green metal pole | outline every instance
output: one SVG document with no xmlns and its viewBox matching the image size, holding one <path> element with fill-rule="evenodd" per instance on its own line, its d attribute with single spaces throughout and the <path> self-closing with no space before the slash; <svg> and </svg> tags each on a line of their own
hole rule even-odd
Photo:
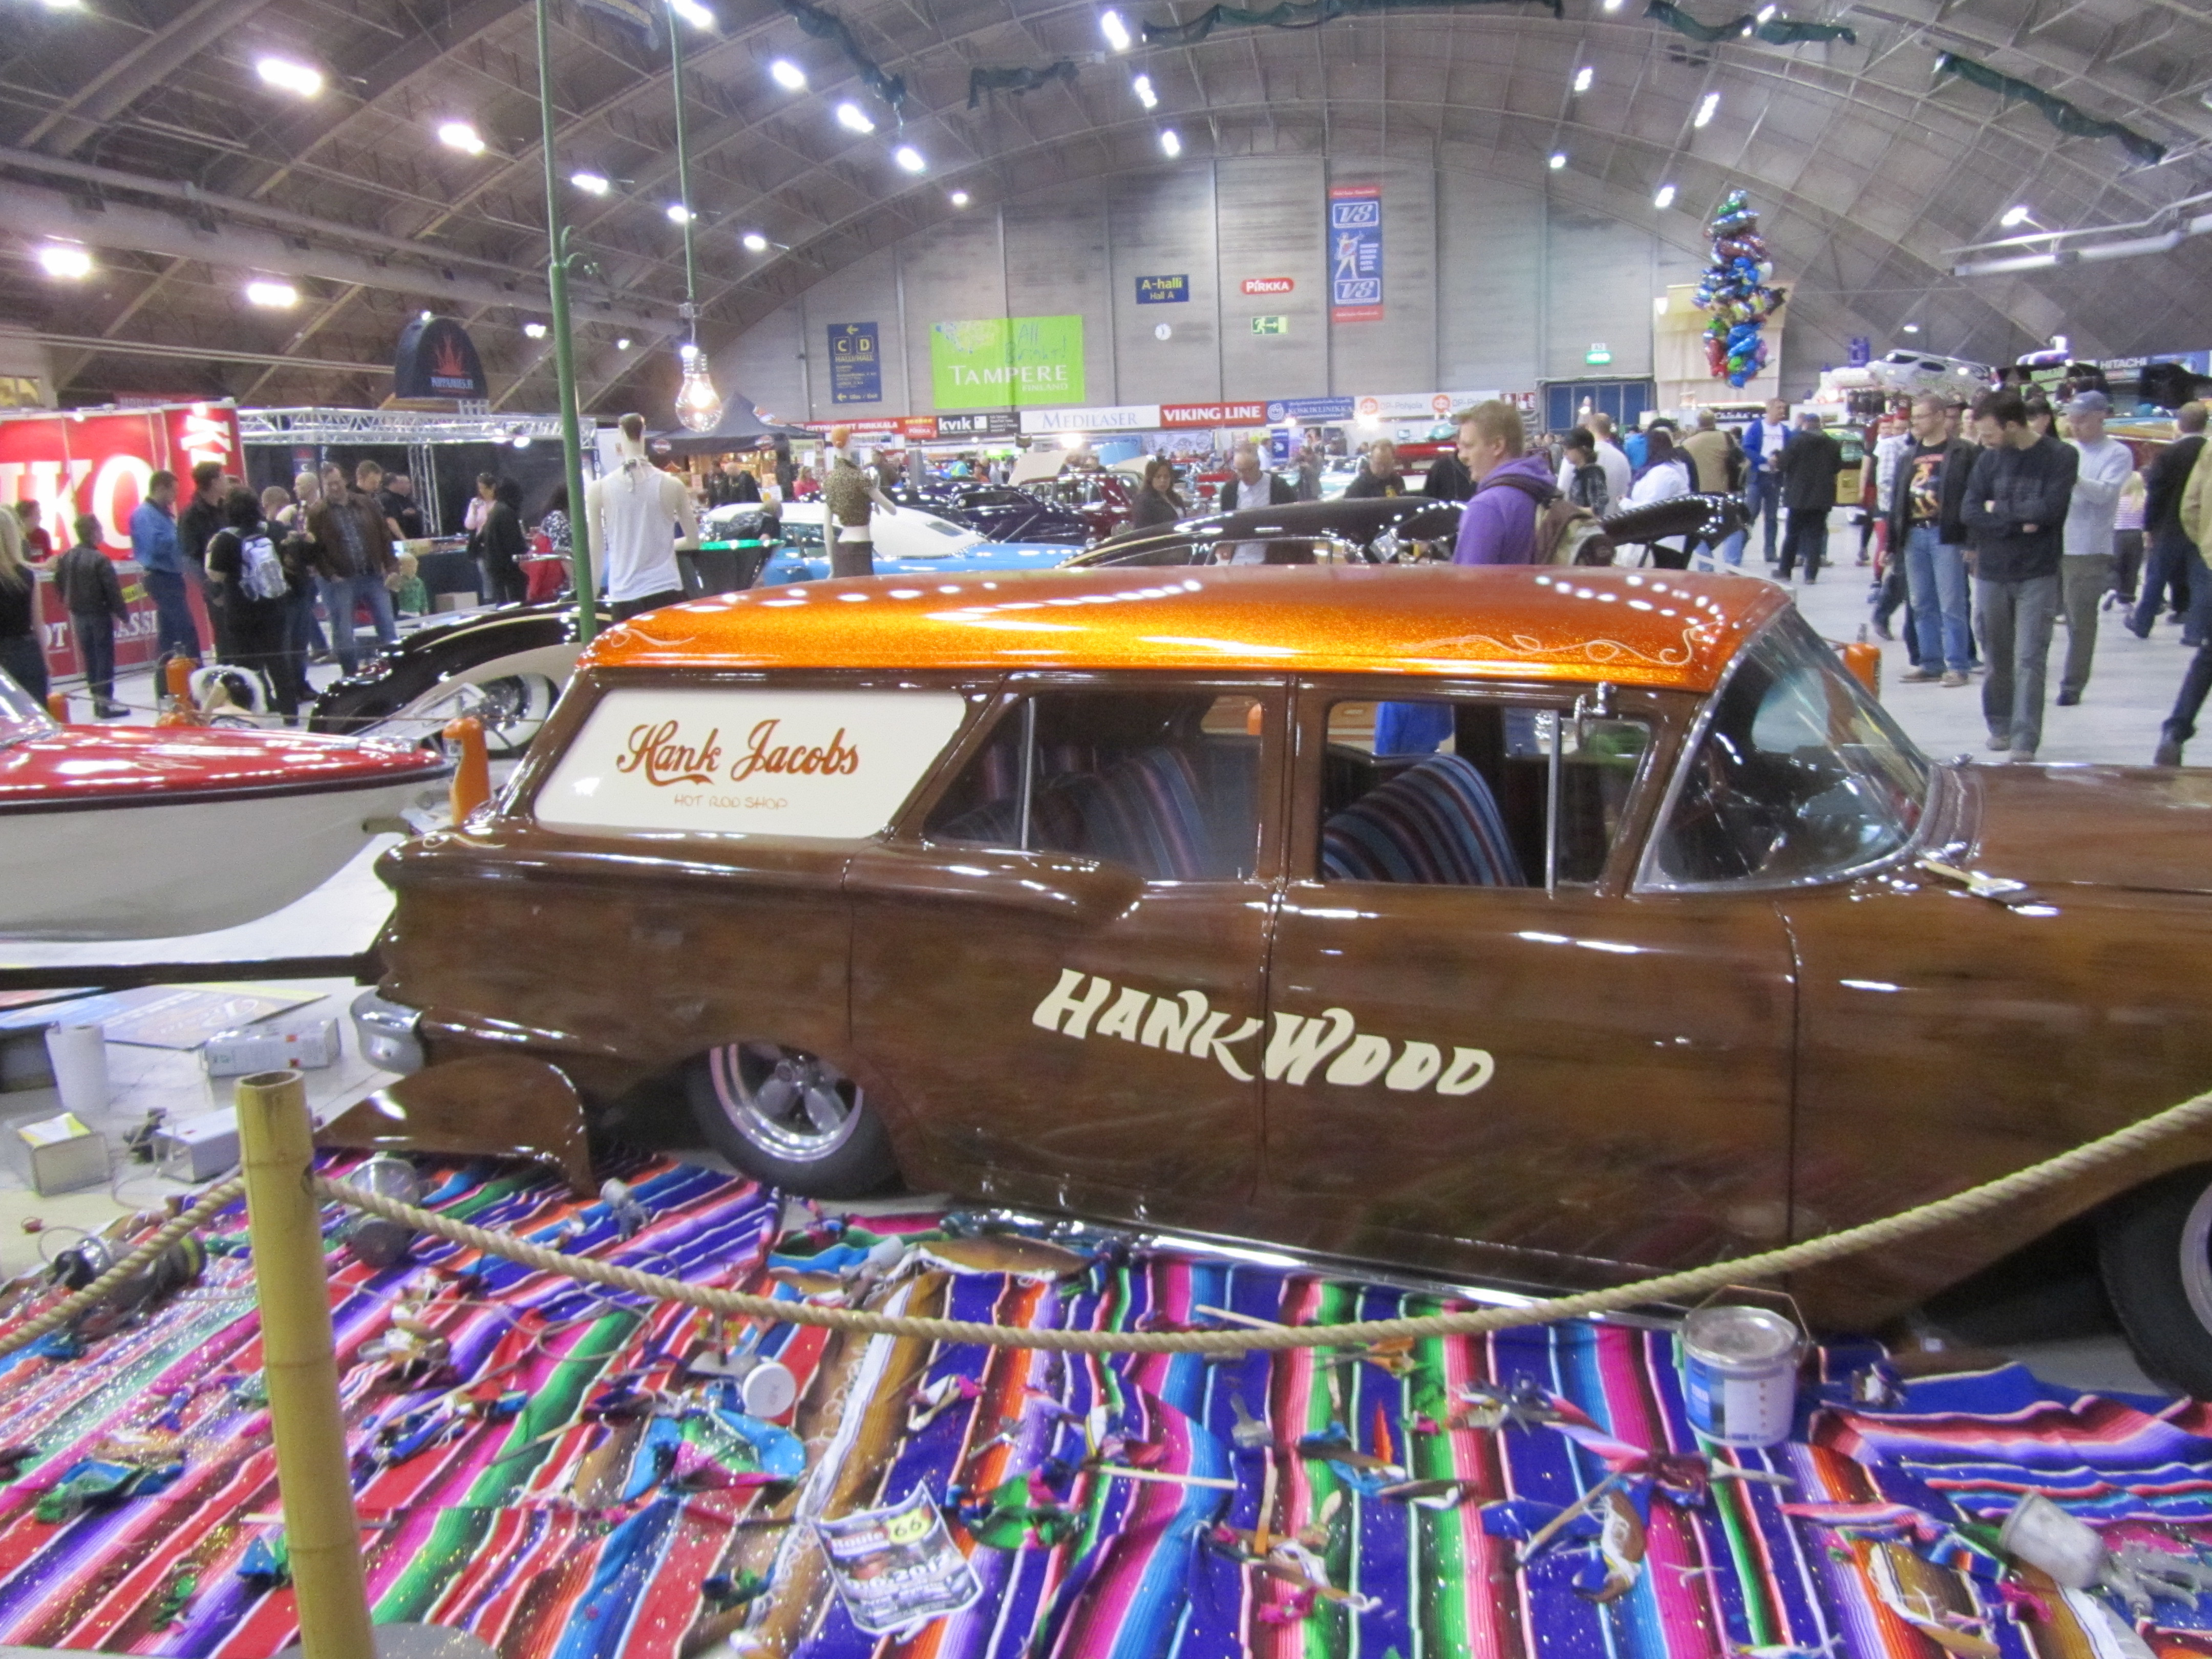
<svg viewBox="0 0 2212 1659">
<path fill-rule="evenodd" d="M 679 198 L 685 210 L 682 229 L 687 284 L 685 313 L 696 333 L 696 274 L 692 214 L 690 207 L 687 113 L 683 83 L 682 21 L 670 7 L 667 19 L 671 51 L 676 143 L 679 183 Z"/>
<path fill-rule="evenodd" d="M 569 494 L 574 583 L 577 598 L 577 636 L 588 644 L 596 634 L 595 588 L 591 548 L 592 528 L 584 487 L 574 345 L 568 291 L 568 236 L 562 220 L 556 148 L 556 115 L 550 71 L 549 0 L 534 0 L 549 238 L 548 285 L 555 350 L 565 473 Z"/>
</svg>

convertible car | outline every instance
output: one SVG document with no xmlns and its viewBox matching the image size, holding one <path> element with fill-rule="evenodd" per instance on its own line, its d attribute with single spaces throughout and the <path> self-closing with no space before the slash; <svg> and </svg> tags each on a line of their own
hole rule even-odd
<svg viewBox="0 0 2212 1659">
<path fill-rule="evenodd" d="M 877 574 L 920 576 L 981 569 L 1015 571 L 1049 569 L 1066 561 L 1073 550 L 1064 542 L 1018 543 L 989 541 L 975 531 L 910 504 L 887 516 L 878 510 L 871 524 Z M 735 544 L 756 539 L 771 545 L 752 585 L 762 586 L 828 580 L 831 566 L 823 537 L 826 510 L 819 500 L 795 501 L 769 510 L 752 504 L 710 511 L 702 527 L 702 544 Z"/>
<path fill-rule="evenodd" d="M 476 818 L 385 855 L 397 904 L 360 1017 L 405 1064 L 531 1055 L 603 1103 L 655 1077 L 680 1077 L 712 1144 L 753 1174 L 800 1194 L 855 1194 L 900 1176 L 920 1188 L 1525 1283 L 1613 1283 L 1890 1215 L 2036 1161 L 2196 1092 L 2212 1077 L 2212 1024 L 2199 988 L 2212 933 L 2211 786 L 2191 773 L 1942 764 L 1919 753 L 1770 582 L 1627 569 L 1337 565 L 1121 569 L 766 589 L 672 606 L 602 635 L 507 790 Z M 2212 1133 L 2168 1142 L 1995 1217 L 1806 1276 L 1794 1287 L 1819 1322 L 1860 1328 L 1896 1314 L 2076 1216 L 2095 1213 L 2115 1298 L 2147 1367 L 2200 1392 L 2212 1390 Z"/>
<path fill-rule="evenodd" d="M 1091 528 L 1081 513 L 1043 499 L 1028 490 L 1011 486 L 957 480 L 934 483 L 918 492 L 906 487 L 892 492 L 892 499 L 902 506 L 912 505 L 975 532 L 988 541 L 1027 544 L 1050 543 L 1080 547 L 1093 538 Z"/>
</svg>

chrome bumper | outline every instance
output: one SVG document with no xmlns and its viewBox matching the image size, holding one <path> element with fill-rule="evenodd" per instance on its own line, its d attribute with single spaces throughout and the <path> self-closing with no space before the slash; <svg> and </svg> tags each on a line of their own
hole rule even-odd
<svg viewBox="0 0 2212 1659">
<path fill-rule="evenodd" d="M 422 1011 L 392 1002 L 372 990 L 362 993 L 351 1004 L 350 1012 L 362 1057 L 380 1070 L 407 1075 L 422 1069 L 427 1062 L 419 1031 Z"/>
</svg>

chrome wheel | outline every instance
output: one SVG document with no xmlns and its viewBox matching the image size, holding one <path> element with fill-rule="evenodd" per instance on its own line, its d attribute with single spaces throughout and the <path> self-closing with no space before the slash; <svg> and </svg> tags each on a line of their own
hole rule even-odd
<svg viewBox="0 0 2212 1659">
<path fill-rule="evenodd" d="M 709 1054 L 708 1070 L 714 1100 L 732 1127 L 747 1143 L 781 1162 L 807 1164 L 830 1158 L 848 1143 L 862 1118 L 864 1101 L 859 1086 L 819 1057 L 772 1043 L 750 1042 L 717 1048 Z"/>
<path fill-rule="evenodd" d="M 477 717 L 484 726 L 487 753 L 494 757 L 512 757 L 527 747 L 550 714 L 561 689 L 546 675 L 521 673 L 463 685 L 421 709 L 416 716 L 428 725 L 434 739 L 447 720 L 466 715 Z"/>
<path fill-rule="evenodd" d="M 2182 1224 L 2179 1248 L 2179 1268 L 2182 1290 L 2201 1328 L 2212 1333 L 2212 1185 L 2209 1185 L 2197 1196 Z"/>
</svg>

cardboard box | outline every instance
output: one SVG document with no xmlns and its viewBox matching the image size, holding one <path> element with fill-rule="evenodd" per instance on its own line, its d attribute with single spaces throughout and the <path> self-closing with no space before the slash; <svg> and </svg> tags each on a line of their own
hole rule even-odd
<svg viewBox="0 0 2212 1659">
<path fill-rule="evenodd" d="M 240 1161 L 235 1109 L 227 1109 L 167 1121 L 155 1133 L 153 1143 L 155 1159 L 162 1174 L 173 1181 L 195 1184 L 216 1178 L 236 1168 Z"/>
<path fill-rule="evenodd" d="M 105 1184 L 110 1176 L 106 1141 L 72 1113 L 64 1112 L 37 1120 L 16 1120 L 9 1124 L 3 1138 L 9 1161 L 40 1196 L 49 1196 Z"/>
<path fill-rule="evenodd" d="M 335 1016 L 302 1021 L 272 1022 L 222 1032 L 209 1039 L 201 1050 L 204 1067 L 210 1078 L 240 1076 L 263 1071 L 319 1069 L 333 1065 L 341 1055 L 339 1022 Z"/>
<path fill-rule="evenodd" d="M 476 609 L 480 604 L 479 596 L 473 591 L 443 592 L 433 596 L 433 608 L 434 612 L 448 612 Z"/>
</svg>

